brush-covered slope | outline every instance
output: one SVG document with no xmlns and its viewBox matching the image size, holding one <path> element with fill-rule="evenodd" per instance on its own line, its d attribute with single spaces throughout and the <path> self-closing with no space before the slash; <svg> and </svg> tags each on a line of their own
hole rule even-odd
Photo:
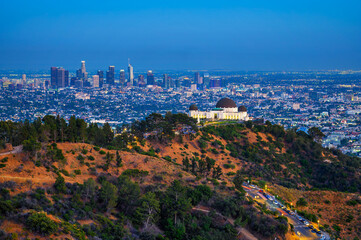
<svg viewBox="0 0 361 240">
<path fill-rule="evenodd" d="M 36 239 L 62 238 L 83 239 L 234 239 L 242 237 L 246 239 L 294 239 L 286 219 L 256 203 L 244 194 L 241 185 L 247 178 L 263 187 L 265 181 L 291 188 L 307 190 L 321 188 L 355 192 L 357 197 L 360 190 L 360 159 L 344 155 L 338 151 L 323 149 L 316 141 L 321 134 L 315 130 L 312 136 L 292 130 L 286 131 L 280 126 L 268 124 L 256 126 L 252 123 L 215 125 L 198 128 L 194 120 L 183 114 L 168 114 L 163 116 L 154 113 L 142 121 L 136 122 L 115 134 L 107 123 L 101 128 L 95 124 L 87 125 L 83 120 L 72 117 L 69 122 L 59 117 L 47 116 L 32 123 L 26 121 L 20 123 L 0 122 L 0 137 L 8 144 L 16 146 L 13 152 L 3 153 L 0 157 L 0 233 L 2 238 Z M 358 198 L 352 198 L 355 202 L 355 208 L 359 207 Z M 320 212 L 321 221 L 329 221 Z M 280 194 L 288 202 L 295 201 Z M 359 221 L 357 214 L 352 221 Z M 346 223 L 344 227 L 355 227 Z M 312 209 L 306 209 L 308 214 Z"/>
<path fill-rule="evenodd" d="M 165 141 L 160 141 L 154 136 L 148 138 L 147 144 L 143 150 L 154 150 L 157 155 L 171 159 L 180 164 L 187 164 L 186 158 L 191 163 L 192 159 L 196 159 L 197 167 L 209 158 L 213 160 L 215 164 L 221 167 L 225 175 L 231 176 L 240 169 L 242 175 L 247 178 L 258 178 L 282 185 L 286 187 L 309 189 L 328 189 L 351 192 L 361 192 L 361 158 L 348 156 L 335 149 L 326 149 L 313 139 L 317 139 L 317 129 L 314 136 L 293 129 L 285 131 L 281 126 L 269 124 L 255 125 L 250 121 L 245 124 L 214 125 L 201 128 L 199 132 L 185 135 L 178 135 L 173 140 Z"/>
</svg>

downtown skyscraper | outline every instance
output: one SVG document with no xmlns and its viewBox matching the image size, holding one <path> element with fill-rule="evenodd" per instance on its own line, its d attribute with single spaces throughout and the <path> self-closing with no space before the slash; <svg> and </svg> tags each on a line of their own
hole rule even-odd
<svg viewBox="0 0 361 240">
<path fill-rule="evenodd" d="M 106 73 L 106 83 L 109 85 L 114 86 L 115 84 L 115 67 L 113 66 L 109 66 L 109 70 Z"/>
<path fill-rule="evenodd" d="M 155 85 L 155 80 L 154 75 L 150 69 L 147 73 L 147 85 Z"/>
<path fill-rule="evenodd" d="M 134 76 L 133 70 L 133 66 L 128 62 L 128 75 L 129 85 L 132 86 L 133 86 Z"/>
<path fill-rule="evenodd" d="M 97 73 L 97 74 L 99 77 L 99 87 L 102 88 L 104 83 L 104 72 L 102 70 L 98 70 Z"/>
<path fill-rule="evenodd" d="M 125 85 L 125 72 L 122 68 L 122 70 L 120 70 L 119 81 L 121 87 L 124 87 Z"/>
<path fill-rule="evenodd" d="M 171 77 L 167 75 L 169 74 L 164 74 L 163 77 L 163 85 L 165 89 L 167 89 L 172 88 Z"/>
<path fill-rule="evenodd" d="M 69 84 L 69 71 L 64 69 L 60 67 L 51 67 L 51 79 L 50 83 L 53 88 L 63 88 L 68 86 Z"/>
<path fill-rule="evenodd" d="M 81 68 L 77 70 L 76 74 L 77 78 L 83 81 L 83 82 L 86 81 L 87 81 L 88 75 L 87 71 L 86 73 L 85 61 L 81 61 Z"/>
</svg>

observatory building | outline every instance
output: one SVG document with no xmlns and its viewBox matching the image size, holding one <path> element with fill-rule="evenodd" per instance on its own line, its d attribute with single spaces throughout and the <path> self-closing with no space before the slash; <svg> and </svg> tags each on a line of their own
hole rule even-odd
<svg viewBox="0 0 361 240">
<path fill-rule="evenodd" d="M 245 121 L 249 120 L 249 115 L 248 117 L 247 108 L 244 106 L 239 106 L 238 108 L 236 104 L 232 99 L 228 98 L 222 98 L 222 99 L 218 101 L 215 108 L 210 111 L 199 111 L 198 107 L 194 104 L 191 105 L 189 109 L 189 116 L 198 119 L 198 123 L 201 119 L 212 120 L 228 120 Z"/>
</svg>

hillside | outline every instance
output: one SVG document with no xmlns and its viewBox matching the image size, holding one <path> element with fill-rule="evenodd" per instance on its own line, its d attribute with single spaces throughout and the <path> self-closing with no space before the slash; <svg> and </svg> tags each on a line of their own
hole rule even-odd
<svg viewBox="0 0 361 240">
<path fill-rule="evenodd" d="M 157 140 L 148 139 L 147 144 L 142 148 L 144 152 L 153 149 L 159 157 L 167 157 L 182 165 L 184 158 L 196 158 L 198 162 L 208 158 L 215 160 L 215 164 L 221 167 L 226 176 L 234 176 L 239 169 L 245 179 L 260 179 L 279 184 L 286 187 L 301 189 L 328 189 L 340 191 L 355 192 L 361 192 L 361 159 L 345 155 L 334 149 L 325 149 L 310 136 L 305 133 L 292 130 L 285 131 L 282 127 L 270 124 L 260 125 L 231 124 L 231 125 L 203 127 L 198 133 L 182 136 L 181 140 L 177 137 L 165 143 L 161 143 Z"/>
<path fill-rule="evenodd" d="M 114 158 L 107 169 L 103 167 L 107 165 L 106 155 L 109 153 L 115 158 L 117 150 L 99 149 L 97 152 L 92 145 L 79 143 L 57 143 L 56 148 L 61 150 L 64 156 L 64 162 L 59 161 L 54 162 L 50 165 L 45 161 L 46 155 L 50 153 L 45 147 L 37 153 L 43 156 L 34 161 L 28 160 L 25 153 L 14 155 L 12 154 L 3 156 L 3 159 L 8 159 L 4 162 L 6 166 L 0 169 L 0 178 L 4 181 L 13 181 L 24 187 L 24 189 L 18 188 L 18 192 L 12 192 L 16 193 L 28 190 L 26 186 L 31 186 L 32 190 L 38 187 L 51 187 L 55 182 L 57 175 L 56 170 L 61 172 L 66 182 L 73 183 L 81 183 L 90 178 L 95 179 L 100 175 L 105 175 L 109 174 L 113 176 L 119 177 L 124 170 L 131 169 L 136 169 L 149 173 L 145 176 L 142 176 L 141 180 L 145 185 L 154 183 L 150 177 L 158 174 L 163 177 L 157 183 L 165 185 L 169 185 L 174 179 L 179 179 L 178 175 L 181 170 L 175 165 L 156 158 L 123 151 L 118 151 L 121 161 L 121 166 L 117 166 Z M 188 173 L 184 173 L 184 178 L 194 179 L 195 177 Z M 161 167 L 162 171 L 158 171 Z"/>
<path fill-rule="evenodd" d="M 266 183 L 285 205 L 295 204 L 301 198 L 305 198 L 309 204 L 296 209 L 307 214 L 314 214 L 320 221 L 324 230 L 343 238 L 358 237 L 360 221 L 360 159 L 347 156 L 335 150 L 323 149 L 317 142 L 317 130 L 313 136 L 292 130 L 285 131 L 282 127 L 270 124 L 256 125 L 252 123 L 206 126 L 198 130 L 193 120 L 182 114 L 168 114 L 164 117 L 153 113 L 143 121 L 127 126 L 128 130 L 115 134 L 106 123 L 102 128 L 92 124 L 88 126 L 80 119 L 72 118 L 68 124 L 63 119 L 50 116 L 38 121 L 19 123 L 0 122 L 0 129 L 9 144 L 23 146 L 23 151 L 0 156 L 0 191 L 0 223 L 2 236 L 6 238 L 42 238 L 57 237 L 79 239 L 121 239 L 129 237 L 137 239 L 268 239 L 297 239 L 285 218 L 257 204 L 245 194 L 241 186 L 243 181 L 248 180 L 264 188 Z M 341 203 L 341 198 L 348 199 Z"/>
<path fill-rule="evenodd" d="M 262 224 L 258 218 L 269 218 L 268 226 L 281 224 L 269 217 L 263 216 L 242 196 L 234 196 L 234 190 L 210 181 L 203 181 L 192 174 L 183 171 L 181 166 L 159 158 L 124 151 L 106 150 L 88 144 L 78 143 L 55 143 L 48 145 L 43 145 L 37 155 L 37 159 L 29 160 L 26 152 L 4 155 L 1 160 L 5 166 L 0 169 L 2 196 L 0 211 L 1 215 L 1 228 L 4 236 L 13 236 L 45 239 L 58 236 L 79 239 L 85 239 L 90 237 L 87 229 L 94 225 L 105 228 L 96 231 L 106 239 L 113 239 L 107 232 L 110 226 L 104 226 L 104 221 L 99 214 L 103 213 L 118 225 L 122 211 L 134 224 L 122 223 L 118 237 L 132 236 L 135 227 L 144 235 L 160 233 L 164 232 L 155 225 L 148 229 L 140 222 L 142 218 L 137 211 L 142 205 L 137 202 L 149 195 L 155 201 L 154 196 L 149 192 L 157 192 L 162 195 L 171 190 L 172 186 L 178 191 L 189 196 L 189 200 L 183 199 L 179 207 L 190 214 L 191 207 L 201 203 L 209 209 L 216 209 L 219 204 L 228 204 L 227 201 L 238 201 L 237 208 L 244 206 L 249 211 L 248 216 L 254 215 L 254 223 Z M 216 216 L 207 216 L 196 211 L 191 213 L 202 227 L 203 221 L 214 221 L 214 226 L 209 228 L 218 234 L 214 239 L 235 239 L 237 232 L 227 221 L 221 220 Z M 117 200 L 121 203 L 105 203 L 102 195 L 107 183 L 119 187 Z M 46 217 L 37 215 L 36 218 L 42 218 L 49 226 L 45 229 L 30 230 L 28 219 L 35 215 L 44 212 Z M 87 198 L 89 183 L 94 185 L 92 196 L 98 198 L 93 202 Z M 258 236 L 265 239 L 276 234 L 275 230 L 262 234 L 252 231 Z M 171 239 L 178 239 L 172 229 L 169 235 Z M 184 185 L 189 186 L 184 188 L 173 180 L 178 180 Z M 52 227 L 51 222 L 56 223 L 61 227 Z M 84 209 L 90 208 L 92 212 L 85 213 Z M 232 216 L 224 216 L 230 220 L 234 222 Z M 226 193 L 228 197 L 218 193 Z M 18 201 L 26 198 L 26 202 Z M 210 233 L 204 232 L 205 237 Z M 107 156 L 111 156 L 110 162 Z M 93 183 L 88 179 L 94 179 Z M 175 204 L 174 200 L 169 204 Z M 95 203 L 100 204 L 96 208 Z"/>
</svg>

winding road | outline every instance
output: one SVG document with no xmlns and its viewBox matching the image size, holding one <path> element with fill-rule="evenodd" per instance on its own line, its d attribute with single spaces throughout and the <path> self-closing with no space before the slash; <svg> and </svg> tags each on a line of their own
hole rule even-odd
<svg viewBox="0 0 361 240">
<path fill-rule="evenodd" d="M 252 199 L 261 204 L 266 204 L 267 208 L 271 210 L 275 210 L 277 211 L 288 219 L 288 223 L 292 224 L 294 227 L 294 231 L 299 238 L 299 239 L 316 240 L 316 239 L 329 240 L 330 238 L 328 234 L 324 232 L 322 232 L 319 234 L 314 231 L 311 229 L 304 223 L 300 221 L 295 213 L 281 208 L 280 205 L 275 204 L 275 202 L 268 199 L 261 193 L 258 191 L 261 190 L 257 187 L 246 184 L 244 184 L 243 187 L 244 189 Z"/>
</svg>

